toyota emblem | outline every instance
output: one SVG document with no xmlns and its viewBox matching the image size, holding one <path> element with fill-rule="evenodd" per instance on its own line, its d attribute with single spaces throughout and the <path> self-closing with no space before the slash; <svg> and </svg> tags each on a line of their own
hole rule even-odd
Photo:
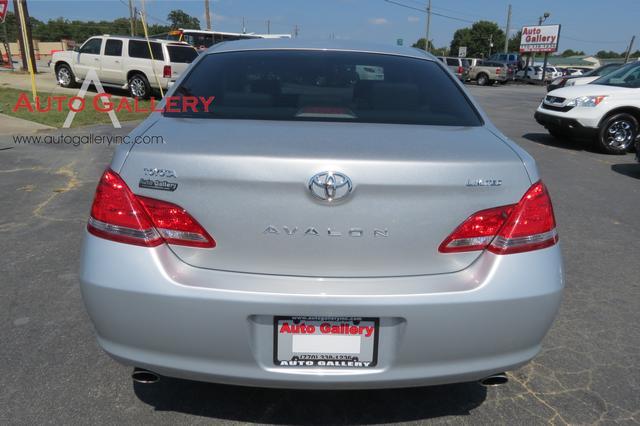
<svg viewBox="0 0 640 426">
<path fill-rule="evenodd" d="M 353 187 L 351 179 L 347 176 L 338 172 L 328 171 L 316 174 L 309 181 L 308 187 L 312 195 L 316 198 L 329 202 L 337 201 L 346 197 L 352 192 Z"/>
</svg>

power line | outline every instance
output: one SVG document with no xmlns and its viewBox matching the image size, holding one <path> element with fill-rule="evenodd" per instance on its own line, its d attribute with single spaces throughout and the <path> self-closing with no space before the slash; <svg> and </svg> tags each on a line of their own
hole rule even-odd
<svg viewBox="0 0 640 426">
<path fill-rule="evenodd" d="M 469 23 L 474 23 L 477 21 L 466 20 L 468 19 L 459 18 L 439 13 L 435 12 L 431 12 L 432 15 L 441 17 L 458 21 Z M 426 9 L 422 9 L 408 5 L 392 0 L 385 0 L 386 2 L 394 4 L 403 7 L 413 10 L 415 10 L 423 13 L 427 13 Z"/>
<path fill-rule="evenodd" d="M 494 21 L 495 19 L 475 12 L 469 13 L 441 7 L 439 6 L 431 8 L 434 10 L 456 13 L 464 16 L 468 16 L 476 18 L 477 20 L 481 20 L 479 19 Z M 444 15 L 444 16 L 449 18 L 458 20 L 463 19 L 452 16 L 440 13 L 440 15 Z M 405 0 L 413 3 L 422 5 L 423 3 L 417 0 Z M 424 12 L 424 9 L 419 9 L 419 10 Z M 436 14 L 435 12 L 432 14 Z"/>
<path fill-rule="evenodd" d="M 470 13 L 458 11 L 456 10 L 445 8 L 438 6 L 436 9 L 454 13 L 466 16 L 478 17 L 486 19 L 493 19 L 486 16 L 473 12 Z"/>
<path fill-rule="evenodd" d="M 150 18 L 157 22 L 161 23 L 165 25 L 171 25 L 168 21 L 158 18 L 153 15 L 152 15 L 147 12 L 145 14 L 147 18 Z M 125 0 L 119 0 L 120 3 L 127 7 L 128 10 L 129 8 L 129 3 L 125 2 Z"/>
<path fill-rule="evenodd" d="M 469 23 L 474 23 L 482 19 L 494 21 L 496 19 L 474 13 L 468 13 L 441 7 L 432 8 L 441 11 L 446 11 L 466 16 L 472 16 L 477 19 L 474 21 L 467 19 L 433 11 L 430 13 L 433 15 L 457 21 Z M 563 33 L 560 38 L 583 43 L 598 44 L 626 44 L 628 40 L 620 40 L 616 41 L 612 40 L 587 40 L 568 36 Z M 388 3 L 424 13 L 428 12 L 423 8 L 415 7 L 396 0 L 384 0 Z M 519 21 L 512 21 L 511 23 L 515 28 L 526 26 L 532 24 L 524 24 Z M 422 5 L 421 1 L 415 0 L 405 0 L 403 1 Z M 506 33 L 506 38 L 508 39 L 510 35 Z"/>
<path fill-rule="evenodd" d="M 626 45 L 627 41 L 626 40 L 616 41 L 587 40 L 576 38 L 575 38 L 561 34 L 561 38 L 562 38 L 585 43 L 600 44 L 616 44 L 625 43 Z"/>
</svg>

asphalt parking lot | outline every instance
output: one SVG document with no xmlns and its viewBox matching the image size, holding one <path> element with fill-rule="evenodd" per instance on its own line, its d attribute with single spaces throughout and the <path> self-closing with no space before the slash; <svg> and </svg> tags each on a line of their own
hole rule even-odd
<svg viewBox="0 0 640 426">
<path fill-rule="evenodd" d="M 366 424 L 414 422 L 428 424 L 640 424 L 640 225 L 640 166 L 632 156 L 607 156 L 588 149 L 583 143 L 553 140 L 531 117 L 545 89 L 533 86 L 510 85 L 495 87 L 468 86 L 500 129 L 534 156 L 554 201 L 566 269 L 566 289 L 560 313 L 545 341 L 542 353 L 529 365 L 511 373 L 508 385 L 487 389 L 475 383 L 398 390 L 329 392 L 274 390 L 218 385 L 166 379 L 155 385 L 133 385 L 130 379 L 131 369 L 115 363 L 98 348 L 80 296 L 78 274 L 80 242 L 97 179 L 109 161 L 113 148 L 105 146 L 16 146 L 8 136 L 0 137 L 0 388 L 0 424 L 165 424 L 188 423 Z M 67 133 L 114 134 L 111 126 L 99 126 Z M 126 133 L 132 125 L 116 132 Z"/>
</svg>

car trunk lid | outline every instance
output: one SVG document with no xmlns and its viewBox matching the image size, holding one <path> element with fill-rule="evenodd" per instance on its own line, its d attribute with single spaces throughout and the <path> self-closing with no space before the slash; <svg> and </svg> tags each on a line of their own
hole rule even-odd
<svg viewBox="0 0 640 426">
<path fill-rule="evenodd" d="M 509 146 L 483 127 L 455 127 L 388 124 L 299 122 L 177 118 L 163 117 L 147 131 L 147 135 L 164 135 L 164 144 L 138 144 L 131 151 L 120 174 L 135 193 L 175 203 L 186 209 L 217 241 L 214 249 L 171 246 L 176 255 L 185 262 L 196 267 L 250 273 L 328 277 L 376 277 L 450 273 L 466 268 L 479 256 L 479 252 L 443 254 L 438 252 L 438 245 L 468 216 L 479 210 L 518 202 L 531 183 L 521 160 Z M 308 187 L 311 177 L 322 172 L 338 172 L 350 178 L 354 190 L 336 203 L 314 197 Z M 173 192 L 140 184 L 142 180 L 176 183 Z"/>
</svg>

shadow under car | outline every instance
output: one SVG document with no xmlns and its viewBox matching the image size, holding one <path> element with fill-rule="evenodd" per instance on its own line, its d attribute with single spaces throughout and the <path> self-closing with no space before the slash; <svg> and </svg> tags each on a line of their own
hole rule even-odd
<svg viewBox="0 0 640 426">
<path fill-rule="evenodd" d="M 374 424 L 420 420 L 445 416 L 466 415 L 486 399 L 487 389 L 476 382 L 427 387 L 374 390 L 349 390 L 333 391 L 272 389 L 223 385 L 162 377 L 158 384 L 133 384 L 135 393 L 141 401 L 152 406 L 158 411 L 171 411 L 212 418 L 248 422 L 279 424 Z"/>
</svg>

